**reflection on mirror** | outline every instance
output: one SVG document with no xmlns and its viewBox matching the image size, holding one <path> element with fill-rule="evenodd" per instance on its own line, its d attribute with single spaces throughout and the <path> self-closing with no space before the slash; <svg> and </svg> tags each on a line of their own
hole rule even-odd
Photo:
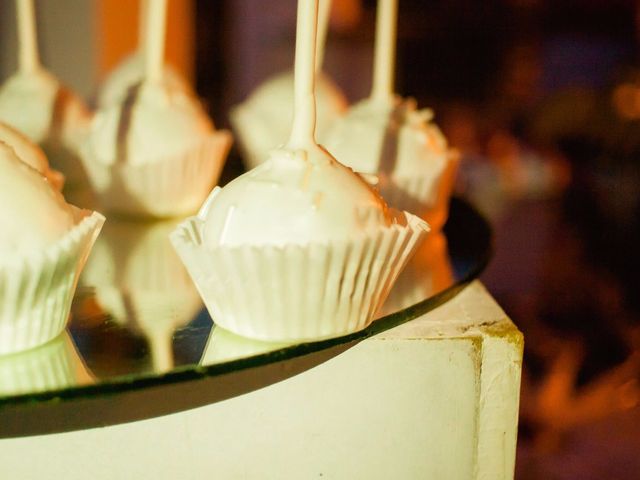
<svg viewBox="0 0 640 480">
<path fill-rule="evenodd" d="M 94 288 L 95 300 L 99 306 L 112 320 L 135 334 L 142 334 L 148 343 L 153 370 L 158 373 L 169 371 L 174 365 L 172 339 L 175 330 L 191 321 L 202 307 L 199 295 L 169 242 L 168 235 L 176 226 L 177 220 L 154 222 L 137 222 L 113 218 L 105 227 L 86 266 L 81 282 Z"/>
<path fill-rule="evenodd" d="M 78 353 L 69 333 L 65 331 L 55 339 L 37 348 L 8 356 L 0 356 L 0 396 L 20 395 L 60 389 L 93 383 L 93 377 L 87 369 Z"/>
<path fill-rule="evenodd" d="M 204 352 L 200 361 L 200 365 L 210 365 L 266 353 L 278 350 L 293 345 L 292 343 L 276 342 L 266 342 L 239 336 L 222 328 L 214 326 L 211 330 Z"/>
<path fill-rule="evenodd" d="M 400 275 L 380 311 L 378 316 L 385 316 L 406 308 L 445 290 L 455 282 L 447 248 L 447 240 L 442 232 L 431 232 Z"/>
<path fill-rule="evenodd" d="M 241 368 L 253 368 L 327 349 L 332 345 L 351 345 L 368 335 L 402 323 L 436 306 L 427 300 L 439 293 L 447 291 L 476 276 L 484 266 L 490 252 L 490 232 L 485 222 L 465 203 L 457 200 L 452 203 L 451 219 L 444 233 L 431 233 L 398 279 L 387 300 L 370 329 L 348 337 L 306 344 L 271 343 L 249 340 L 230 333 L 216 326 L 204 307 L 194 286 L 168 239 L 168 235 L 180 220 L 148 222 L 109 218 L 88 261 L 73 302 L 68 332 L 38 349 L 12 356 L 0 357 L 0 405 L 20 401 L 20 395 L 39 394 L 38 398 L 53 398 L 66 389 L 65 398 L 86 395 L 80 387 L 92 385 L 91 396 L 103 390 L 110 392 L 141 388 L 148 383 L 139 380 L 151 379 L 159 384 L 180 381 L 180 376 L 164 376 L 165 373 L 188 372 L 188 378 L 234 372 Z M 423 305 L 408 314 L 406 309 L 419 303 Z"/>
</svg>

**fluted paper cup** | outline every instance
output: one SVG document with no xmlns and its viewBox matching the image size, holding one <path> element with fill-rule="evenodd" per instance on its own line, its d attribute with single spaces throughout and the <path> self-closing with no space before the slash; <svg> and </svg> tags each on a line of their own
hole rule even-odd
<svg viewBox="0 0 640 480">
<path fill-rule="evenodd" d="M 405 223 L 381 228 L 374 232 L 340 242 L 312 243 L 308 245 L 270 246 L 242 246 L 207 248 L 202 243 L 201 229 L 203 221 L 198 217 L 191 217 L 177 227 L 171 236 L 172 242 L 198 289 L 215 323 L 223 328 L 240 335 L 264 341 L 299 341 L 329 338 L 361 330 L 369 325 L 388 294 L 394 281 L 428 231 L 428 225 L 421 219 L 405 212 Z"/>
<path fill-rule="evenodd" d="M 71 303 L 79 275 L 105 219 L 97 212 L 86 212 L 85 216 L 61 239 L 43 252 L 32 255 L 20 256 L 0 264 L 0 355 L 26 350 L 45 343 L 59 335 L 64 329 L 68 319 Z"/>
<path fill-rule="evenodd" d="M 380 179 L 378 187 L 381 194 L 390 206 L 400 210 L 405 210 L 417 215 L 426 220 L 434 231 L 440 230 L 444 225 L 448 216 L 449 202 L 454 186 L 460 155 L 456 150 L 450 150 L 448 154 L 447 163 L 443 171 L 437 175 L 400 176 L 392 174 L 390 179 Z"/>
<path fill-rule="evenodd" d="M 94 191 L 105 209 L 119 213 L 135 216 L 165 218 L 190 214 L 196 211 L 206 198 L 219 177 L 232 141 L 231 133 L 223 130 L 214 132 L 193 148 L 184 153 L 141 164 L 119 163 L 108 165 L 101 162 L 87 144 L 82 150 L 82 158 Z"/>
</svg>

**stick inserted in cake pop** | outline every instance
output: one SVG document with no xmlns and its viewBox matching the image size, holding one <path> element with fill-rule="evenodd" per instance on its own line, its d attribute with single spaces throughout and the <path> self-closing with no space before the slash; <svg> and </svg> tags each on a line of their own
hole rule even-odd
<svg viewBox="0 0 640 480">
<path fill-rule="evenodd" d="M 318 17 L 318 0 L 298 0 L 294 78 L 294 106 L 292 130 L 287 147 L 292 150 L 303 149 L 316 145 L 315 137 L 316 109 L 314 92 L 315 88 L 315 66 L 316 40 Z"/>
<path fill-rule="evenodd" d="M 317 30 L 316 53 L 315 63 L 316 67 L 316 72 L 321 72 L 324 59 L 325 47 L 330 21 L 332 0 L 319 0 Z"/>
<path fill-rule="evenodd" d="M 149 0 L 139 0 L 138 13 L 138 33 L 137 31 L 138 39 L 137 49 L 144 57 L 146 50 L 146 44 L 148 16 L 148 10 Z"/>
<path fill-rule="evenodd" d="M 19 50 L 19 70 L 23 72 L 32 72 L 38 69 L 40 65 L 37 42 L 37 38 L 33 0 L 16 0 L 16 8 L 18 24 Z"/>
<path fill-rule="evenodd" d="M 166 22 L 167 0 L 155 0 L 147 3 L 145 12 L 147 19 L 145 32 L 146 36 L 146 80 L 154 82 L 161 82 L 163 69 L 166 27 Z"/>
<path fill-rule="evenodd" d="M 374 63 L 373 84 L 371 97 L 376 100 L 388 101 L 393 96 L 394 92 L 395 60 L 396 48 L 397 20 L 398 0 L 378 0 L 378 4 L 376 24 L 376 34 L 374 52 Z"/>
</svg>

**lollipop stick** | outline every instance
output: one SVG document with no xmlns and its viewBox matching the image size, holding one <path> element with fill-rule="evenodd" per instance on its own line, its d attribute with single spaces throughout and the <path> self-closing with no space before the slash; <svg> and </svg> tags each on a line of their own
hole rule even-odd
<svg viewBox="0 0 640 480">
<path fill-rule="evenodd" d="M 147 5 L 146 14 L 147 18 L 146 29 L 146 73 L 146 80 L 154 82 L 159 82 L 162 77 L 162 71 L 164 56 L 165 39 L 166 29 L 166 20 L 167 0 L 148 0 Z"/>
<path fill-rule="evenodd" d="M 329 27 L 331 10 L 332 0 L 319 0 L 318 22 L 318 26 L 315 63 L 317 72 L 321 71 L 324 58 L 325 46 Z"/>
<path fill-rule="evenodd" d="M 294 110 L 292 132 L 287 146 L 291 149 L 304 149 L 316 144 L 315 139 L 316 109 L 314 93 L 315 83 L 315 56 L 318 13 L 318 0 L 298 0 L 294 81 Z"/>
<path fill-rule="evenodd" d="M 378 0 L 374 57 L 374 64 L 373 85 L 371 97 L 377 100 L 387 100 L 393 96 L 394 90 L 395 60 L 398 0 Z"/>
<path fill-rule="evenodd" d="M 143 56 L 145 53 L 146 38 L 147 32 L 148 10 L 148 6 L 149 0 L 139 0 L 138 19 L 138 50 Z"/>
<path fill-rule="evenodd" d="M 26 72 L 31 72 L 35 70 L 39 67 L 39 59 L 37 43 L 34 8 L 33 4 L 33 0 L 16 0 L 16 5 L 18 25 L 19 45 L 19 70 Z"/>
</svg>

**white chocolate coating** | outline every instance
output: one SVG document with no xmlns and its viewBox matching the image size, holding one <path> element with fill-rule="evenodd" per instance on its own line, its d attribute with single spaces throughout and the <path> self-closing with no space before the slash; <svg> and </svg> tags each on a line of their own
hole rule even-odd
<svg viewBox="0 0 640 480">
<path fill-rule="evenodd" d="M 363 233 L 391 224 L 393 220 L 382 198 L 356 174 L 332 158 L 323 150 L 317 148 L 304 151 L 277 150 L 260 166 L 236 179 L 223 188 L 215 190 L 201 211 L 200 216 L 205 221 L 203 229 L 203 243 L 209 247 L 243 245 L 279 245 L 304 244 L 346 240 Z"/>
<path fill-rule="evenodd" d="M 251 166 L 255 166 L 266 159 L 270 150 L 279 147 L 286 142 L 291 131 L 293 116 L 294 90 L 293 85 L 294 79 L 291 70 L 277 75 L 261 85 L 249 96 L 247 100 L 233 109 L 231 113 L 231 121 L 247 156 L 252 157 L 247 159 Z M 331 79 L 323 73 L 319 73 L 316 77 L 315 93 L 316 97 L 316 130 L 320 139 L 345 112 L 348 104 L 343 94 Z"/>
<path fill-rule="evenodd" d="M 80 133 L 90 114 L 80 98 L 60 84 L 56 78 L 44 69 L 39 69 L 33 72 L 26 73 L 18 72 L 10 77 L 0 88 L 0 120 L 16 128 L 36 143 L 41 144 L 48 142 L 52 142 L 73 148 L 77 143 Z"/>
<path fill-rule="evenodd" d="M 73 207 L 66 203 L 62 195 L 49 184 L 42 175 L 19 159 L 12 148 L 0 142 L 0 214 L 0 262 L 16 256 L 42 251 L 53 244 L 71 230 L 75 224 L 75 216 Z"/>
<path fill-rule="evenodd" d="M 122 61 L 107 77 L 102 84 L 98 95 L 97 104 L 99 109 L 103 109 L 111 105 L 122 103 L 125 99 L 129 89 L 142 81 L 144 77 L 145 62 L 143 54 L 140 51 L 128 56 L 124 61 Z M 163 80 L 171 90 L 182 89 L 191 94 L 192 90 L 186 79 L 180 75 L 180 73 L 170 65 L 165 63 L 163 67 Z"/>
<path fill-rule="evenodd" d="M 0 122 L 0 141 L 3 142 L 13 148 L 18 158 L 36 170 L 46 177 L 50 169 L 48 161 L 42 149 L 32 142 L 23 134 L 6 123 Z"/>
<path fill-rule="evenodd" d="M 374 174 L 381 172 L 396 176 L 409 176 L 420 175 L 433 170 L 443 170 L 446 165 L 448 151 L 446 139 L 438 127 L 430 121 L 432 116 L 430 110 L 417 110 L 415 103 L 412 99 L 403 100 L 397 97 L 392 101 L 384 102 L 368 99 L 360 102 L 352 107 L 344 118 L 337 122 L 327 136 L 323 144 L 329 151 L 347 165 L 359 172 Z"/>
<path fill-rule="evenodd" d="M 178 155 L 199 144 L 213 132 L 213 125 L 198 100 L 181 89 L 172 89 L 165 85 L 144 83 L 131 103 L 125 102 L 108 106 L 96 114 L 92 123 L 87 141 L 94 155 L 94 159 L 106 165 L 112 165 L 118 162 L 124 162 L 134 165 L 138 165 L 162 160 L 173 155 Z M 129 117 L 128 124 L 123 125 L 123 115 Z"/>
</svg>

